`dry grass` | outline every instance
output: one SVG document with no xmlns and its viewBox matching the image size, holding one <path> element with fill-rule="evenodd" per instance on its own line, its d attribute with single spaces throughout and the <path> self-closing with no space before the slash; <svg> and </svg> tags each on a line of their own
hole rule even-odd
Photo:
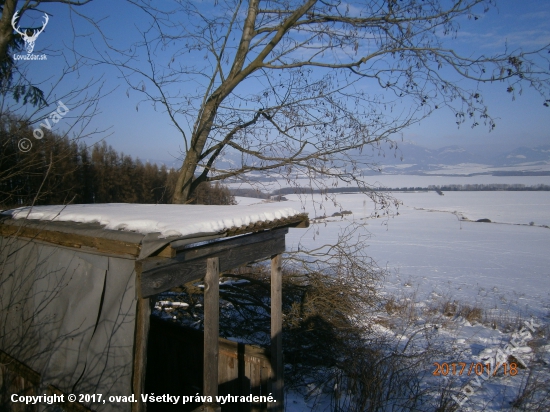
<svg viewBox="0 0 550 412">
<path fill-rule="evenodd" d="M 351 271 L 325 272 L 312 270 L 306 274 L 300 271 L 285 269 L 283 286 L 284 307 L 285 387 L 301 393 L 312 402 L 325 402 L 328 397 L 331 402 L 330 409 L 337 412 L 414 411 L 456 412 L 458 406 L 451 397 L 460 385 L 457 381 L 438 381 L 429 383 L 435 359 L 462 359 L 456 348 L 446 344 L 438 335 L 438 328 L 455 328 L 458 316 L 472 323 L 516 325 L 513 330 L 524 320 L 520 317 L 503 318 L 501 313 L 441 296 L 430 304 L 419 301 L 414 290 L 407 293 L 382 296 L 373 286 L 373 274 L 365 268 L 355 267 Z M 227 276 L 234 279 L 247 279 L 247 283 L 220 286 L 220 294 L 224 305 L 220 315 L 220 332 L 226 336 L 241 336 L 256 344 L 267 344 L 269 333 L 269 270 L 261 266 L 243 268 Z M 514 402 L 523 410 L 539 411 L 545 409 L 530 409 L 547 390 L 541 376 L 530 377 L 523 385 Z M 201 288 L 188 287 L 192 302 L 201 303 Z M 200 317 L 201 307 L 188 308 Z M 543 337 L 545 332 L 537 331 Z"/>
</svg>

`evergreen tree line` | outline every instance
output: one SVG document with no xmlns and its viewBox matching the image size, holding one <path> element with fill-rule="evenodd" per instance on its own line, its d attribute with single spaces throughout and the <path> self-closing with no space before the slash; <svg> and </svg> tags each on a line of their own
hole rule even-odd
<svg viewBox="0 0 550 412">
<path fill-rule="evenodd" d="M 550 185 L 540 184 L 533 185 L 517 184 L 470 184 L 430 185 L 426 187 L 421 186 L 411 187 L 377 187 L 369 190 L 376 191 L 386 192 L 393 191 L 484 191 L 550 191 Z M 290 194 L 333 193 L 360 193 L 366 191 L 363 188 L 351 187 L 316 189 L 304 187 L 287 187 L 275 190 L 269 194 L 259 194 L 250 197 L 270 197 Z M 234 192 L 239 195 L 241 192 Z"/>
<path fill-rule="evenodd" d="M 123 153 L 119 153 L 104 141 L 91 146 L 46 131 L 42 140 L 35 139 L 32 134 L 32 127 L 13 117 L 0 118 L 0 205 L 2 209 L 33 204 L 38 205 L 77 203 L 171 203 L 177 174 L 175 169 L 143 162 Z M 195 192 L 191 203 L 204 204 L 234 204 L 234 198 L 226 187 L 219 184 L 202 183 Z M 29 147 L 29 142 L 32 147 L 26 152 L 22 151 Z"/>
<path fill-rule="evenodd" d="M 533 185 L 517 184 L 504 184 L 492 183 L 490 184 L 466 184 L 434 185 L 428 186 L 428 190 L 453 191 L 550 191 L 550 185 L 540 184 Z"/>
</svg>

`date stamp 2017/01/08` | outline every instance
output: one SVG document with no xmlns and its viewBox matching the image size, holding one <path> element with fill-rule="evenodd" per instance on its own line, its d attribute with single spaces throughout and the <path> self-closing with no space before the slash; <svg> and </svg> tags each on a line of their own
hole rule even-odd
<svg viewBox="0 0 550 412">
<path fill-rule="evenodd" d="M 501 368 L 504 376 L 508 376 L 506 375 L 514 376 L 518 374 L 518 366 L 515 362 L 509 363 L 505 362 L 500 364 L 498 363 L 494 364 L 488 363 L 480 363 L 470 362 L 468 367 L 468 363 L 464 362 L 442 363 L 435 363 L 433 365 L 437 368 L 431 373 L 435 376 L 440 376 L 457 375 L 461 376 L 465 373 L 469 376 L 473 374 L 480 376 L 485 373 L 489 376 L 496 376 Z M 494 366 L 494 369 L 490 369 Z"/>
</svg>

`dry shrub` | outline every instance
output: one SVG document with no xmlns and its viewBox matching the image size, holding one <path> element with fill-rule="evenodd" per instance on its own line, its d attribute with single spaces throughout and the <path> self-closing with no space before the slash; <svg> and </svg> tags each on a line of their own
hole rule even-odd
<svg viewBox="0 0 550 412">
<path fill-rule="evenodd" d="M 481 323 L 484 319 L 485 312 L 484 309 L 476 305 L 472 306 L 460 302 L 456 300 L 447 300 L 449 299 L 439 302 L 435 309 L 432 309 L 428 312 L 433 315 L 439 312 L 440 313 L 447 317 L 455 317 L 459 316 L 471 322 L 479 322 Z"/>
<path fill-rule="evenodd" d="M 384 308 L 388 315 L 403 315 L 407 313 L 410 313 L 411 309 L 411 300 L 403 297 L 399 298 L 395 296 L 391 295 L 385 299 Z"/>
<path fill-rule="evenodd" d="M 547 373 L 539 368 L 530 368 L 527 377 L 523 380 L 517 395 L 515 399 L 511 403 L 513 407 L 523 411 L 536 412 L 541 412 L 550 410 L 550 378 Z"/>
<path fill-rule="evenodd" d="M 471 323 L 476 322 L 481 322 L 483 318 L 484 312 L 482 308 L 476 306 L 462 305 L 460 309 L 460 315 Z"/>
<path fill-rule="evenodd" d="M 400 313 L 403 309 L 403 305 L 394 296 L 390 296 L 385 299 L 384 308 L 386 312 L 388 315 L 392 315 Z"/>
<path fill-rule="evenodd" d="M 454 301 L 445 301 L 443 304 L 442 308 L 442 312 L 445 316 L 450 317 L 456 316 L 457 315 L 458 307 L 458 302 Z"/>
<path fill-rule="evenodd" d="M 325 251 L 303 257 L 290 256 L 283 270 L 283 342 L 285 361 L 285 388 L 296 390 L 313 403 L 330 400 L 332 411 L 360 412 L 393 410 L 398 411 L 451 411 L 457 406 L 452 400 L 450 386 L 442 387 L 442 381 L 427 387 L 424 382 L 431 376 L 433 359 L 450 359 L 451 355 L 435 338 L 438 332 L 431 323 L 421 319 L 426 313 L 425 308 L 417 308 L 415 294 L 383 298 L 378 288 L 384 273 L 363 256 L 341 242 L 339 247 L 333 247 L 330 259 L 324 259 Z M 270 270 L 265 264 L 244 267 L 224 275 L 220 288 L 220 334 L 225 337 L 236 337 L 255 345 L 268 345 L 270 341 Z M 184 311 L 197 326 L 201 326 L 202 310 L 202 290 L 195 286 L 187 288 L 185 301 L 191 305 Z M 479 310 L 449 301 L 442 305 L 443 313 L 459 314 L 461 310 L 473 319 L 479 317 Z"/>
<path fill-rule="evenodd" d="M 523 411 L 534 412 L 550 411 L 550 376 L 548 368 L 548 336 L 550 336 L 550 323 L 544 323 L 532 333 L 533 339 L 528 342 L 528 346 L 532 348 L 534 355 L 529 365 L 528 370 L 523 372 L 523 376 L 517 396 L 511 403 L 513 407 Z M 516 361 L 519 368 L 521 364 Z"/>
</svg>

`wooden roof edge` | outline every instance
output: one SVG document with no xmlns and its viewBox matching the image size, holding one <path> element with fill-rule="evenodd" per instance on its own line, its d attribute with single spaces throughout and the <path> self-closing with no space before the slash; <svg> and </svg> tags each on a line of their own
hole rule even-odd
<svg viewBox="0 0 550 412">
<path fill-rule="evenodd" d="M 236 236 L 260 232 L 266 230 L 273 230 L 287 227 L 300 228 L 305 228 L 309 227 L 309 218 L 307 213 L 302 213 L 286 218 L 277 219 L 270 221 L 265 221 L 233 228 L 220 234 L 219 239 L 221 240 Z M 171 243 L 161 248 L 151 256 L 158 257 L 174 258 L 181 250 L 192 247 L 193 242 L 190 242 L 183 247 L 176 247 Z M 203 239 L 198 239 L 197 243 L 202 243 Z M 177 239 L 174 243 L 178 243 Z"/>
<path fill-rule="evenodd" d="M 270 221 L 264 221 L 249 225 L 244 225 L 240 227 L 231 228 L 226 232 L 228 237 L 265 230 L 281 228 L 286 227 L 305 228 L 309 227 L 309 220 L 307 212 L 284 218 L 277 219 Z"/>
<path fill-rule="evenodd" d="M 92 249 L 102 253 L 139 257 L 145 235 L 137 233 L 112 230 L 106 229 L 97 224 L 92 224 L 73 222 L 57 222 L 33 220 L 14 219 L 8 217 L 0 219 L 0 236 L 11 237 L 18 237 L 46 242 L 70 248 L 80 249 L 84 251 Z M 309 219 L 307 213 L 301 213 L 290 217 L 258 222 L 233 228 L 219 234 L 219 239 L 268 230 L 272 230 L 287 227 L 304 228 L 309 227 Z M 166 258 L 174 258 L 178 251 L 169 244 L 159 248 L 152 256 Z"/>
<path fill-rule="evenodd" d="M 13 219 L 0 219 L 0 236 L 33 240 L 44 242 L 80 250 L 84 252 L 90 251 L 127 257 L 137 257 L 140 252 L 143 235 L 131 232 L 107 231 L 95 224 L 82 224 L 74 222 L 56 222 L 35 220 Z"/>
<path fill-rule="evenodd" d="M 10 217 L 0 217 L 0 225 L 3 225 L 16 228 L 30 228 L 47 231 L 71 234 L 92 237 L 101 237 L 114 240 L 122 241 L 129 243 L 139 244 L 145 235 L 137 232 L 120 230 L 106 229 L 105 226 L 97 222 L 91 222 L 85 223 L 81 222 L 31 219 L 14 219 Z"/>
</svg>

